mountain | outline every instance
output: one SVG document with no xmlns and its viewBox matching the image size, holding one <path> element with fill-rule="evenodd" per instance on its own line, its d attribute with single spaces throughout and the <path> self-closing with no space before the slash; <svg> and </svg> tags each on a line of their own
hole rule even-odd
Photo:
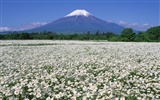
<svg viewBox="0 0 160 100">
<path fill-rule="evenodd" d="M 124 28 L 124 27 L 114 23 L 110 23 L 100 19 L 94 16 L 85 10 L 77 9 L 79 10 L 76 10 L 67 15 L 66 16 L 52 22 L 43 26 L 38 27 L 33 29 L 27 30 L 25 31 L 30 32 L 37 32 L 48 31 L 60 33 L 81 33 L 91 31 L 89 32 L 94 32 L 94 33 L 98 31 L 101 32 L 113 32 L 119 34 Z"/>
</svg>

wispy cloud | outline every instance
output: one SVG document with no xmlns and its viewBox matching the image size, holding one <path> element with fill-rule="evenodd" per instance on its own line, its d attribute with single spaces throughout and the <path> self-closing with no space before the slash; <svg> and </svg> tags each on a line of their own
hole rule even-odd
<svg viewBox="0 0 160 100">
<path fill-rule="evenodd" d="M 33 22 L 28 24 L 22 25 L 19 27 L 15 29 L 19 30 L 26 30 L 38 27 L 42 26 L 47 24 L 49 22 Z"/>
<path fill-rule="evenodd" d="M 0 27 L 0 32 L 9 31 L 13 30 L 12 29 L 8 27 Z"/>
<path fill-rule="evenodd" d="M 19 26 L 15 28 L 4 27 L 0 27 L 0 32 L 9 31 L 19 31 L 26 30 L 38 27 L 48 24 L 48 22 L 33 22 L 31 23 Z"/>
<path fill-rule="evenodd" d="M 142 31 L 145 31 L 150 28 L 154 26 L 154 25 L 149 24 L 147 23 L 143 24 L 133 23 L 129 23 L 122 20 L 121 20 L 116 23 L 120 25 L 121 25 L 127 28 L 131 28 Z"/>
</svg>

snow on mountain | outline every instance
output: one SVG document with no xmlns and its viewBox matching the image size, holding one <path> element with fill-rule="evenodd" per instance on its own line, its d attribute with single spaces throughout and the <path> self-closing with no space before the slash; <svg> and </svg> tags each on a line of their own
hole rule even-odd
<svg viewBox="0 0 160 100">
<path fill-rule="evenodd" d="M 81 16 L 79 15 L 83 16 L 86 16 L 87 17 L 91 15 L 90 13 L 85 10 L 81 9 L 83 10 L 79 9 L 77 10 L 76 10 L 65 16 L 65 17 L 76 16 Z"/>
</svg>

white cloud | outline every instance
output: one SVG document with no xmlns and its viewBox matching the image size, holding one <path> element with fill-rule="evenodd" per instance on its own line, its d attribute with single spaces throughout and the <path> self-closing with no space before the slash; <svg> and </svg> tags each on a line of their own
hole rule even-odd
<svg viewBox="0 0 160 100">
<path fill-rule="evenodd" d="M 16 29 L 18 30 L 25 30 L 34 28 L 45 25 L 48 23 L 46 22 L 33 22 L 29 24 L 21 25 L 21 26 Z"/>
<path fill-rule="evenodd" d="M 119 23 L 117 24 L 122 25 L 127 25 L 128 23 L 124 21 L 121 20 L 117 22 Z"/>
<path fill-rule="evenodd" d="M 153 27 L 153 25 L 147 23 L 143 24 L 133 23 L 129 23 L 121 20 L 116 23 L 120 25 L 121 25 L 127 28 L 131 28 L 142 31 L 145 31 L 151 27 Z"/>
<path fill-rule="evenodd" d="M 8 27 L 0 27 L 0 32 L 9 31 L 12 29 Z"/>
<path fill-rule="evenodd" d="M 49 23 L 47 22 L 33 22 L 31 23 L 19 26 L 15 28 L 4 27 L 0 27 L 0 32 L 9 31 L 19 31 L 26 30 L 38 27 Z"/>
</svg>

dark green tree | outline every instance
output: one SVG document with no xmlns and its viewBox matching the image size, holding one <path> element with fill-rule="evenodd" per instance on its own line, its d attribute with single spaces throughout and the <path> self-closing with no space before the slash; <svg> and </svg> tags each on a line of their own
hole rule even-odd
<svg viewBox="0 0 160 100">
<path fill-rule="evenodd" d="M 144 32 L 139 32 L 135 38 L 134 41 L 137 42 L 149 42 L 149 40 L 147 34 Z"/>
<path fill-rule="evenodd" d="M 97 30 L 98 31 L 94 34 L 98 35 L 101 33 Z"/>
<path fill-rule="evenodd" d="M 29 34 L 27 33 L 23 33 L 21 34 L 20 34 L 19 38 L 22 39 L 31 39 Z"/>
<path fill-rule="evenodd" d="M 123 41 L 134 41 L 134 40 L 136 36 L 137 35 L 133 32 L 132 28 L 124 28 L 126 29 L 122 30 L 121 34 L 120 34 L 122 42 Z"/>
<path fill-rule="evenodd" d="M 156 27 L 152 27 L 147 30 L 146 33 L 148 36 L 151 42 L 152 41 L 160 41 L 160 26 L 154 26 Z"/>
</svg>

